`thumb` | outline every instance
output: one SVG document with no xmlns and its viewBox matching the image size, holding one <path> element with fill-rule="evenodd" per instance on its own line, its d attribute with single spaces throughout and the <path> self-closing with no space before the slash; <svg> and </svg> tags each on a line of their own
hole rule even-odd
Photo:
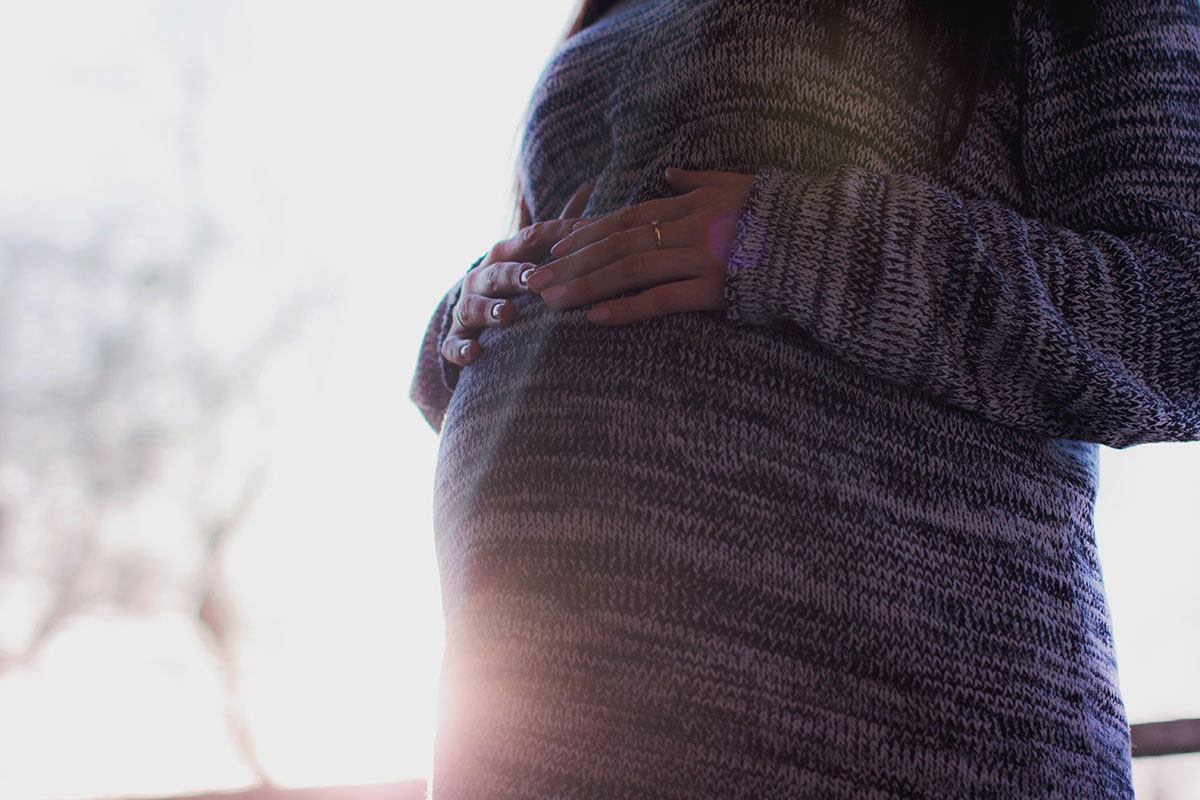
<svg viewBox="0 0 1200 800">
<path fill-rule="evenodd" d="M 570 199 L 560 215 L 560 219 L 580 217 L 585 208 L 594 188 L 594 184 L 586 184 L 576 191 L 576 192 Z"/>
<path fill-rule="evenodd" d="M 736 173 L 717 171 L 695 171 L 669 167 L 665 173 L 666 180 L 671 187 L 680 192 L 687 192 L 706 186 L 715 186 L 731 184 L 742 181 L 746 176 Z"/>
<path fill-rule="evenodd" d="M 712 172 L 704 173 L 689 169 L 680 169 L 676 167 L 667 167 L 667 183 L 678 192 L 692 192 L 703 186 L 715 186 L 721 184 L 721 176 L 728 173 L 718 173 Z"/>
</svg>

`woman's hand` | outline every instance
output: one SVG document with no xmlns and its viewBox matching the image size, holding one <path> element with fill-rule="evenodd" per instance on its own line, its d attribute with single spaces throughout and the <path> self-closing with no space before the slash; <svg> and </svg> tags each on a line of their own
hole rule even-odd
<svg viewBox="0 0 1200 800">
<path fill-rule="evenodd" d="M 496 243 L 481 263 L 464 276 L 461 292 L 453 311 L 453 321 L 442 346 L 442 357 L 460 366 L 467 366 L 476 360 L 482 352 L 477 340 L 483 328 L 508 325 L 517 318 L 515 308 L 508 298 L 533 292 L 526 282 L 540 261 L 548 257 L 552 245 L 570 233 L 571 228 L 583 221 L 579 218 L 594 188 L 587 184 L 574 194 L 558 219 L 535 223 L 524 228 L 511 238 Z"/>
<path fill-rule="evenodd" d="M 605 300 L 589 310 L 586 318 L 595 323 L 609 325 L 626 324 L 672 313 L 723 308 L 727 265 L 739 216 L 756 175 L 722 172 L 695 172 L 668 168 L 666 180 L 680 195 L 631 206 L 574 230 L 549 251 L 559 259 L 529 275 L 526 283 L 552 307 L 562 309 Z M 631 290 L 644 290 L 631 297 L 608 299 Z"/>
</svg>

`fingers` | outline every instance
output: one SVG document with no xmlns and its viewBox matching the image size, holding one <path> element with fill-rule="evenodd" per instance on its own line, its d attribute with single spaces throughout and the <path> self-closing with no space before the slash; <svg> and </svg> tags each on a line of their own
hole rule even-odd
<svg viewBox="0 0 1200 800">
<path fill-rule="evenodd" d="M 515 308 L 509 300 L 501 299 L 474 294 L 463 294 L 454 308 L 454 319 L 457 326 L 468 331 L 477 331 L 483 328 L 503 326 L 511 323 L 516 317 Z"/>
<path fill-rule="evenodd" d="M 570 199 L 560 215 L 559 219 L 576 218 L 581 216 L 594 189 L 594 184 L 586 184 L 578 190 Z"/>
<path fill-rule="evenodd" d="M 452 311 L 452 323 L 442 346 L 442 357 L 462 367 L 474 362 L 482 352 L 477 340 L 478 332 L 487 327 L 498 327 L 510 324 L 516 319 L 516 308 L 508 298 L 530 291 L 525 282 L 535 268 L 534 264 L 526 262 L 498 262 L 473 270 L 464 280 L 462 292 Z"/>
<path fill-rule="evenodd" d="M 553 246 L 550 251 L 555 256 L 562 257 L 619 232 L 649 225 L 652 220 L 663 222 L 678 220 L 687 215 L 690 209 L 690 200 L 686 197 L 669 197 L 650 201 L 627 207 L 578 228 Z"/>
<path fill-rule="evenodd" d="M 453 310 L 453 321 L 441 348 L 441 354 L 447 360 L 463 367 L 477 360 L 482 351 L 476 337 L 479 331 L 487 327 L 508 325 L 516 318 L 516 310 L 509 298 L 532 291 L 527 280 L 535 272 L 536 262 L 549 257 L 551 246 L 569 234 L 573 228 L 586 223 L 577 217 L 583 212 L 594 188 L 591 184 L 582 187 L 571 197 L 559 219 L 535 223 L 524 228 L 516 235 L 495 245 L 482 266 L 470 271 L 464 280 L 462 293 Z"/>
<path fill-rule="evenodd" d="M 541 261 L 550 255 L 550 248 L 559 240 L 570 234 L 573 226 L 583 224 L 584 221 L 574 218 L 562 218 L 534 223 L 520 230 L 515 236 L 497 243 L 489 255 L 488 262 L 507 261 L 525 261 L 536 262 Z"/>
<path fill-rule="evenodd" d="M 508 325 L 517 318 L 515 308 L 509 300 L 464 293 L 452 310 L 453 321 L 441 348 L 442 357 L 462 367 L 475 361 L 481 353 L 481 348 L 476 338 L 482 328 Z"/>
<path fill-rule="evenodd" d="M 524 261 L 498 261 L 472 271 L 464 279 L 463 294 L 475 294 L 490 298 L 506 298 L 529 293 L 528 279 L 538 267 L 535 263 Z"/>
<path fill-rule="evenodd" d="M 461 367 L 469 365 L 477 359 L 480 353 L 480 345 L 473 339 L 456 336 L 447 336 L 442 345 L 441 352 L 443 358 Z"/>
<path fill-rule="evenodd" d="M 608 326 L 628 324 L 669 314 L 702 310 L 718 310 L 724 307 L 723 291 L 721 285 L 704 279 L 692 279 L 662 284 L 630 297 L 607 301 L 590 309 L 587 314 L 588 320 L 596 324 Z"/>
<path fill-rule="evenodd" d="M 564 309 L 611 298 L 622 293 L 638 289 L 647 289 L 654 286 L 714 272 L 715 268 L 707 264 L 713 258 L 703 247 L 667 249 L 634 252 L 602 268 L 579 276 L 569 281 L 553 286 L 542 292 L 542 300 L 551 308 Z"/>
<path fill-rule="evenodd" d="M 529 277 L 529 286 L 535 291 L 543 292 L 546 287 L 566 282 L 636 254 L 644 254 L 658 251 L 665 252 L 673 248 L 684 247 L 695 241 L 703 241 L 703 236 L 694 228 L 703 221 L 699 217 L 687 220 L 658 223 L 663 245 L 660 249 L 652 225 L 648 222 L 633 228 L 621 230 L 560 258 L 548 265 L 541 267 Z"/>
</svg>

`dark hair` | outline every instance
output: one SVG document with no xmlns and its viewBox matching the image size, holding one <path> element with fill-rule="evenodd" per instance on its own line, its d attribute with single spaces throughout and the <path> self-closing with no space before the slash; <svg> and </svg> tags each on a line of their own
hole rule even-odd
<svg viewBox="0 0 1200 800">
<path fill-rule="evenodd" d="M 1009 25 L 1018 0 L 909 0 L 910 36 L 918 55 L 909 92 L 915 97 L 927 75 L 936 42 L 940 38 L 948 48 L 954 76 L 950 84 L 940 89 L 939 128 L 935 135 L 943 163 L 948 163 L 965 137 L 981 93 L 1014 69 L 1013 48 Z M 1073 47 L 1081 45 L 1095 26 L 1097 0 L 1044 0 Z M 569 38 L 591 25 L 613 6 L 618 0 L 580 0 L 576 14 L 564 37 Z M 824 11 L 828 45 L 835 58 L 840 56 L 842 44 L 841 31 L 845 0 L 826 0 Z M 517 182 L 518 226 L 523 227 L 532 220 Z M 952 115 L 956 122 L 949 126 Z"/>
<path fill-rule="evenodd" d="M 953 75 L 951 83 L 942 89 L 939 129 L 936 135 L 943 164 L 949 162 L 964 138 L 981 93 L 1014 69 L 1010 24 L 1018 0 L 979 0 L 964 3 L 957 0 L 908 0 L 912 14 L 911 31 L 918 50 L 918 57 L 913 79 L 914 94 L 925 77 L 935 36 L 941 35 L 946 38 Z M 1070 46 L 1077 47 L 1083 44 L 1095 25 L 1097 0 L 1042 0 L 1066 34 Z M 952 112 L 958 116 L 952 130 L 947 123 Z M 839 12 L 843 5 L 835 1 L 831 6 Z"/>
</svg>

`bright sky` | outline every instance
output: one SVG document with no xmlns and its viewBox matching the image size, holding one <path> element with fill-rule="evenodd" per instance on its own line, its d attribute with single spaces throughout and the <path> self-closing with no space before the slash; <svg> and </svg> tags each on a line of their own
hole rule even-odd
<svg viewBox="0 0 1200 800">
<path fill-rule="evenodd" d="M 108 217 L 135 218 L 140 227 L 119 244 L 128 263 L 179 253 L 189 232 L 180 222 L 202 208 L 220 229 L 222 244 L 207 259 L 189 324 L 200 345 L 215 357 L 231 355 L 258 333 L 266 310 L 297 287 L 317 287 L 337 312 L 318 316 L 315 351 L 270 367 L 260 393 L 273 398 L 271 479 L 227 556 L 232 593 L 243 600 L 237 675 L 260 759 L 275 783 L 300 786 L 385 781 L 429 774 L 442 624 L 431 524 L 431 484 L 437 440 L 406 397 L 417 347 L 433 305 L 466 266 L 506 232 L 514 147 L 524 104 L 570 12 L 566 2 L 397 3 L 391 0 L 297 3 L 284 0 L 123 0 L 111 3 L 52 0 L 44 3 L 0 4 L 0 103 L 7 109 L 0 137 L 0 213 L 5 227 L 79 248 Z M 220 688 L 208 682 L 207 657 L 177 615 L 143 619 L 88 619 L 67 629 L 32 668 L 10 670 L 0 689 L 0 796 L 26 798 L 169 793 L 245 785 L 249 778 L 223 744 Z M 24 368 L 69 379 L 91 352 L 60 343 L 21 355 Z M 172 522 L 171 508 L 123 517 L 115 535 L 154 540 Z M 243 419 L 228 435 L 234 443 L 260 435 Z M 175 674 L 188 688 L 184 697 L 165 675 Z"/>
<path fill-rule="evenodd" d="M 217 354 L 236 350 L 284 290 L 298 286 L 326 287 L 338 310 L 314 336 L 322 378 L 313 384 L 308 363 L 281 363 L 260 379 L 270 397 L 286 397 L 271 426 L 272 478 L 242 537 L 231 547 L 229 583 L 248 600 L 238 673 L 262 759 L 273 779 L 284 785 L 360 783 L 426 775 L 431 755 L 441 618 L 429 507 L 437 440 L 406 398 L 417 345 L 436 300 L 473 260 L 506 232 L 516 137 L 526 99 L 571 10 L 566 0 L 444 2 L 236 0 L 51 1 L 0 5 L 0 102 L 7 110 L 0 142 L 0 210 L 6 223 L 74 242 L 112 207 L 132 209 L 149 227 L 127 243 L 131 259 L 178 248 L 178 215 L 202 204 L 221 224 L 226 242 L 211 258 L 191 322 L 202 345 Z M 1200 559 L 1200 445 L 1105 451 L 1098 529 L 1115 622 L 1124 691 L 1132 721 L 1200 714 L 1200 597 L 1194 574 Z M 76 693 L 58 728 L 31 726 L 61 694 L 46 673 L 20 673 L 0 690 L 0 753 L 23 753 L 24 767 L 0 766 L 0 787 L 24 798 L 198 790 L 210 779 L 197 774 L 185 740 L 164 743 L 154 732 L 174 706 L 171 688 L 113 656 L 87 684 L 54 672 L 83 657 L 67 647 L 48 670 Z M 122 737 L 141 748 L 131 760 L 93 758 L 63 776 L 64 749 Z M 120 643 L 129 631 L 124 621 L 73 641 Z M 213 786 L 245 783 L 246 774 L 227 767 L 209 773 Z M 160 712 L 131 710 L 111 698 L 147 696 Z M 153 531 L 170 522 L 169 508 L 139 522 Z M 164 640 L 183 636 L 175 621 L 155 622 Z M 180 93 L 189 85 L 200 101 L 190 112 Z M 186 169 L 173 162 L 182 150 L 195 158 Z M 235 442 L 254 434 L 243 427 L 229 434 Z M 216 703 L 217 688 L 195 702 Z"/>
</svg>

